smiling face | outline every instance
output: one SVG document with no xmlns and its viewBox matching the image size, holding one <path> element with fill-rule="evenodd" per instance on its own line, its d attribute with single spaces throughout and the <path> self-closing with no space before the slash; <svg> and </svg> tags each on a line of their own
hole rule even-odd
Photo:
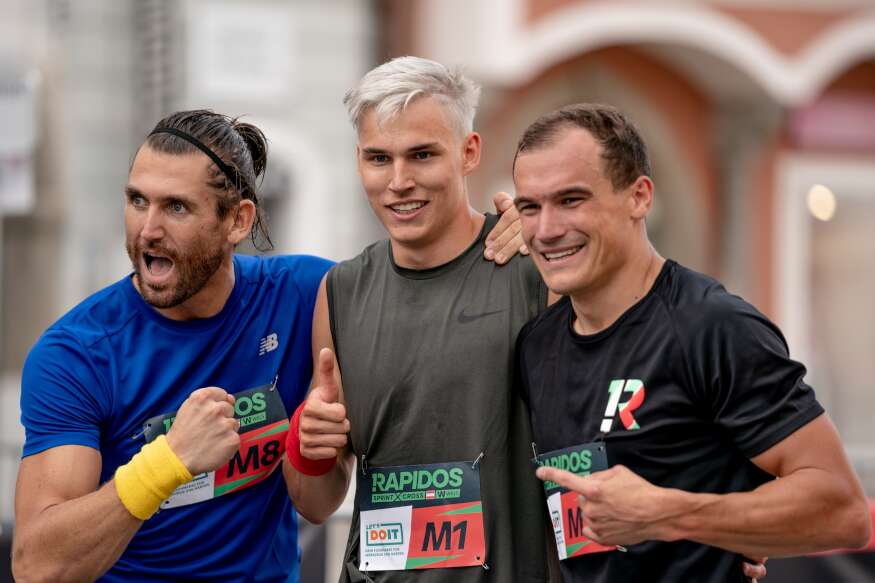
<svg viewBox="0 0 875 583">
<path fill-rule="evenodd" d="M 399 251 L 428 249 L 441 246 L 444 241 L 454 243 L 470 221 L 469 204 L 465 187 L 465 177 L 479 165 L 480 140 L 476 132 L 460 138 L 444 107 L 431 97 L 416 99 L 397 115 L 380 123 L 373 109 L 364 114 L 359 127 L 357 152 L 358 170 L 371 207 L 389 234 L 398 261 Z"/>
<path fill-rule="evenodd" d="M 559 129 L 550 143 L 519 155 L 515 166 L 516 204 L 520 212 L 523 237 L 548 287 L 559 294 L 577 297 L 613 291 L 612 285 L 624 280 L 618 275 L 631 264 L 630 259 L 644 247 L 643 221 L 650 206 L 652 186 L 649 178 L 643 176 L 624 189 L 615 191 L 609 177 L 604 174 L 604 163 L 601 157 L 601 147 L 588 131 L 577 128 Z M 642 198 L 642 187 L 648 196 Z"/>
<path fill-rule="evenodd" d="M 198 294 L 207 294 L 222 286 L 219 273 L 222 266 L 230 269 L 230 257 L 237 239 L 234 232 L 235 212 L 231 211 L 225 219 L 219 219 L 215 194 L 208 185 L 209 160 L 201 153 L 174 155 L 157 152 L 144 145 L 139 151 L 131 168 L 126 194 L 127 201 L 125 209 L 126 248 L 133 265 L 135 285 L 146 302 L 159 309 L 167 310 L 197 300 Z"/>
</svg>

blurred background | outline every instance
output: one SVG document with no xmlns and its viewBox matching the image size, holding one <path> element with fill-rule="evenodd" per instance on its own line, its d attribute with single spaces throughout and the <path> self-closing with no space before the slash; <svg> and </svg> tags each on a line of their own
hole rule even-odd
<svg viewBox="0 0 875 583">
<path fill-rule="evenodd" d="M 89 294 L 130 272 L 123 244 L 123 188 L 134 151 L 157 120 L 174 110 L 205 107 L 234 115 L 244 114 L 266 132 L 272 148 L 263 190 L 277 253 L 313 253 L 340 261 L 383 234 L 369 210 L 355 173 L 354 137 L 341 102 L 344 91 L 369 69 L 392 56 L 413 54 L 460 66 L 485 87 L 476 126 L 484 138 L 483 165 L 469 182 L 474 205 L 486 211 L 495 190 L 512 191 L 510 164 L 518 135 L 537 115 L 573 101 L 601 101 L 619 106 L 636 121 L 651 149 L 658 196 L 648 228 L 662 254 L 717 277 L 777 322 L 787 336 L 793 357 L 809 365 L 808 379 L 833 418 L 870 496 L 875 496 L 875 441 L 870 433 L 875 404 L 875 309 L 875 0 L 691 0 L 687 1 L 489 0 L 0 0 L 0 503 L 0 539 L 7 544 L 12 531 L 14 482 L 24 434 L 17 419 L 20 370 L 29 347 L 50 323 Z M 349 516 L 347 507 L 325 527 L 304 527 L 304 581 L 336 581 Z M 819 574 L 822 564 L 770 562 L 772 582 L 797 567 L 790 581 L 873 581 L 872 566 L 857 557 Z M 0 581 L 9 571 L 0 555 Z"/>
</svg>

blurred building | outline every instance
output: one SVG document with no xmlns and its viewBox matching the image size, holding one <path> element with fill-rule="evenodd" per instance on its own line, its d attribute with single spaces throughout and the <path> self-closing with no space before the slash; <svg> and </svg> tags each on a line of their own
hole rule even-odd
<svg viewBox="0 0 875 583">
<path fill-rule="evenodd" d="M 28 349 L 47 326 L 78 301 L 130 271 L 123 247 L 123 189 L 133 152 L 159 117 L 178 109 L 204 107 L 247 118 L 264 129 L 273 147 L 263 191 L 278 252 L 312 253 L 342 260 L 383 234 L 369 212 L 354 170 L 354 138 L 341 103 L 342 93 L 366 71 L 389 56 L 414 54 L 461 66 L 485 88 L 476 126 L 485 139 L 482 166 L 470 181 L 475 206 L 485 210 L 494 191 L 513 189 L 509 168 L 519 134 L 537 115 L 570 102 L 597 101 L 615 104 L 634 118 L 651 147 L 658 196 L 648 229 L 664 255 L 716 276 L 779 323 L 787 336 L 793 356 L 809 364 L 809 380 L 835 420 L 871 496 L 875 496 L 875 446 L 867 427 L 875 397 L 868 384 L 875 376 L 875 311 L 870 300 L 875 283 L 875 4 L 869 0 L 163 0 L 0 0 L 0 453 L 0 528 L 12 519 L 12 487 L 23 436 L 18 421 L 18 377 Z M 342 518 L 329 526 L 329 581 L 340 565 L 336 554 L 347 536 Z"/>
<path fill-rule="evenodd" d="M 14 481 L 24 435 L 18 421 L 19 373 L 30 346 L 54 320 L 88 295 L 131 272 L 124 246 L 122 213 L 127 172 L 136 149 L 160 117 L 179 109 L 208 108 L 232 115 L 243 115 L 265 131 L 270 143 L 269 169 L 261 190 L 278 253 L 308 253 L 339 259 L 351 256 L 379 234 L 355 174 L 354 135 L 341 102 L 344 91 L 377 61 L 377 13 L 374 1 L 345 0 L 0 0 L 0 331 L 0 542 L 11 524 Z"/>
<path fill-rule="evenodd" d="M 870 389 L 875 373 L 875 314 L 871 300 L 875 279 L 875 4 L 869 0 L 711 0 L 683 1 L 579 0 L 392 0 L 387 11 L 390 54 L 414 54 L 461 66 L 484 85 L 484 100 L 476 122 L 484 142 L 483 162 L 472 183 L 478 204 L 485 208 L 494 190 L 512 190 L 510 166 L 518 137 L 535 116 L 571 102 L 596 101 L 617 105 L 634 119 L 651 147 L 657 194 L 649 230 L 663 254 L 717 277 L 780 324 L 788 339 L 793 356 L 809 365 L 808 378 L 835 421 L 871 495 L 875 495 L 875 446 L 869 426 L 875 395 Z"/>
</svg>

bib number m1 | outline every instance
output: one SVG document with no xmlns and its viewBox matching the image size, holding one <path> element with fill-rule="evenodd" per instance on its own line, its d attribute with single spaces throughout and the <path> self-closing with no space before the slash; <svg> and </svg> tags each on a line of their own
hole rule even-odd
<svg viewBox="0 0 875 583">
<path fill-rule="evenodd" d="M 369 468 L 366 476 L 360 477 L 356 495 L 360 513 L 359 570 L 364 571 L 423 569 L 482 565 L 485 561 L 485 543 L 479 473 L 470 462 L 453 462 L 442 464 Z"/>
</svg>

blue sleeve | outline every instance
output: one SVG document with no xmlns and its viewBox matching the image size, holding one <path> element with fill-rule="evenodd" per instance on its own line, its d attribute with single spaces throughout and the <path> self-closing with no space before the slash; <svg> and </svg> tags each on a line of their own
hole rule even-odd
<svg viewBox="0 0 875 583">
<path fill-rule="evenodd" d="M 43 335 L 31 351 L 25 363 L 22 378 L 21 405 L 21 422 L 25 429 L 25 441 L 23 457 L 33 455 L 54 447 L 64 445 L 80 445 L 100 449 L 100 426 L 111 404 L 106 397 L 103 384 L 89 358 L 86 350 L 73 336 L 62 332 L 50 330 Z"/>
</svg>

